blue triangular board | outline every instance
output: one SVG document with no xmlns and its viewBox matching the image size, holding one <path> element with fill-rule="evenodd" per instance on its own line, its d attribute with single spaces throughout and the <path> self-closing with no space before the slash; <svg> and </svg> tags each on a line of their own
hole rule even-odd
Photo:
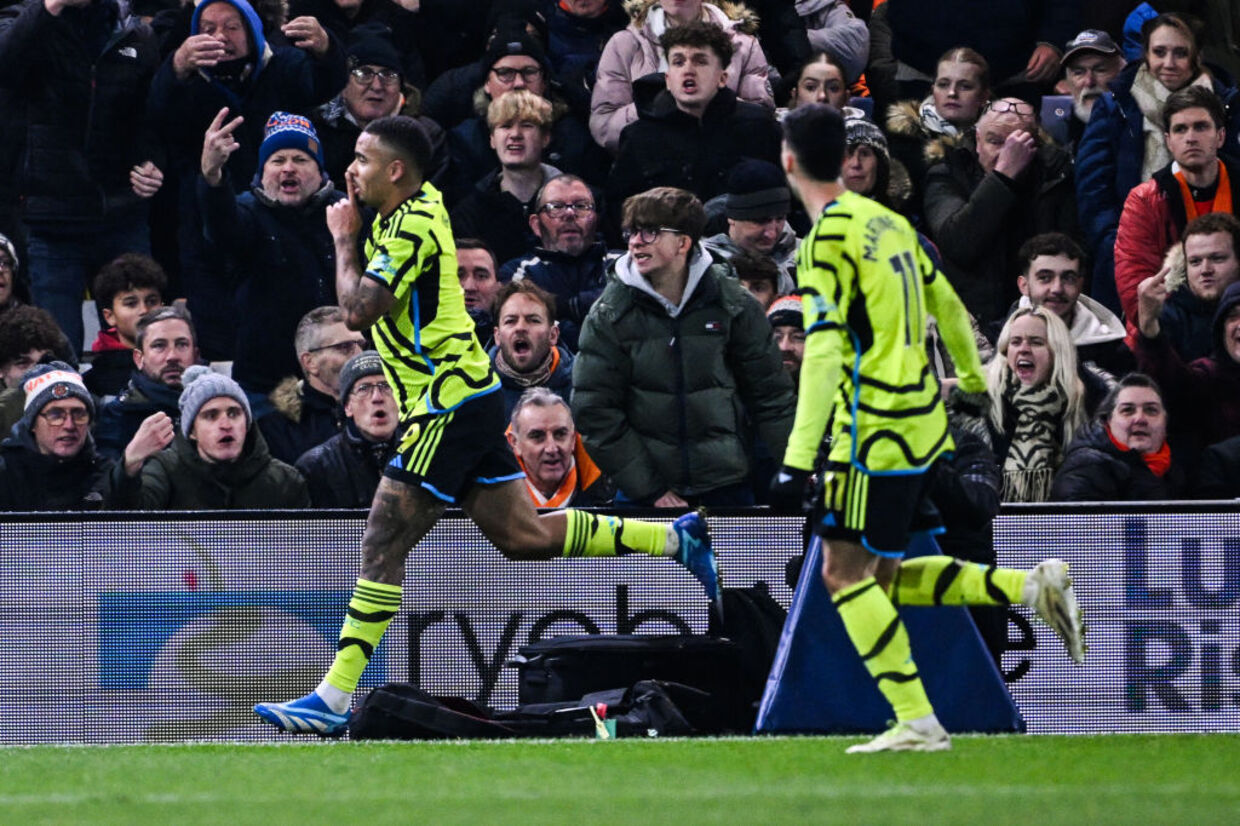
<svg viewBox="0 0 1240 826">
<path fill-rule="evenodd" d="M 759 711 L 755 730 L 760 733 L 869 733 L 885 731 L 894 715 L 855 651 L 821 578 L 821 541 L 816 537 L 807 553 Z M 899 610 L 909 633 L 913 655 L 937 716 L 949 732 L 1024 732 L 1024 722 L 965 607 L 904 607 Z M 920 533 L 910 547 L 908 557 L 941 553 L 932 537 Z"/>
</svg>

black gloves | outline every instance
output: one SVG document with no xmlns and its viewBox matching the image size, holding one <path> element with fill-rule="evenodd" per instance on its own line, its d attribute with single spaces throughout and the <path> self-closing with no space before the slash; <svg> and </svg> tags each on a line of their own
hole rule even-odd
<svg viewBox="0 0 1240 826">
<path fill-rule="evenodd" d="M 812 508 L 812 487 L 810 483 L 812 472 L 804 470 L 783 466 L 772 479 L 770 487 L 769 505 L 775 511 L 787 514 L 801 514 Z"/>
</svg>

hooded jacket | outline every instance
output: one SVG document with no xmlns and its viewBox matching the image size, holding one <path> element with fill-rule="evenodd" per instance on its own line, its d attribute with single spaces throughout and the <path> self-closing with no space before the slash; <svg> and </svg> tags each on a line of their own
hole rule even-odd
<svg viewBox="0 0 1240 826">
<path fill-rule="evenodd" d="M 179 403 L 181 388 L 173 387 L 150 378 L 140 371 L 131 369 L 130 379 L 125 388 L 116 398 L 101 407 L 95 429 L 95 437 L 99 454 L 114 460 L 120 458 L 129 442 L 137 432 L 143 420 L 157 412 L 164 412 L 176 423 L 180 417 Z"/>
<path fill-rule="evenodd" d="M 19 421 L 0 445 L 0 512 L 95 510 L 106 506 L 110 499 L 111 485 L 109 475 L 112 463 L 96 453 L 92 437 L 88 435 L 82 449 L 73 458 L 62 460 L 41 453 L 26 421 Z"/>
<path fill-rule="evenodd" d="M 113 506 L 117 509 L 156 510 L 222 510 L 307 508 L 310 502 L 305 481 L 294 468 L 271 457 L 261 433 L 252 425 L 247 432 L 242 454 L 236 462 L 210 464 L 200 456 L 194 443 L 177 433 L 172 445 L 148 459 L 137 478 L 127 477 L 121 465 L 115 466 L 111 474 L 116 487 Z"/>
<path fill-rule="evenodd" d="M 227 270 L 235 295 L 235 306 L 244 309 L 235 320 L 236 349 L 232 377 L 250 393 L 269 393 L 283 377 L 301 372 L 293 343 L 297 325 L 304 314 L 317 307 L 337 304 L 335 285 L 335 246 L 325 221 L 326 206 L 346 197 L 324 175 L 320 189 L 299 207 L 283 206 L 265 197 L 257 173 L 250 192 L 235 197 L 226 175 L 219 187 L 211 187 L 200 174 L 197 179 L 199 207 L 203 216 L 202 237 L 209 244 L 226 251 L 233 266 Z"/>
<path fill-rule="evenodd" d="M 1135 358 L 1125 341 L 1125 328 L 1122 320 L 1109 309 L 1084 293 L 1078 296 L 1069 334 L 1077 350 L 1078 362 L 1083 365 L 1091 364 L 1115 378 L 1121 377 L 1136 368 Z M 1022 296 L 1012 310 L 1027 308 L 1031 306 L 1028 296 Z M 1002 325 L 997 323 L 994 328 L 996 338 Z"/>
<path fill-rule="evenodd" d="M 1032 162 L 1017 179 L 995 171 L 985 173 L 972 146 L 966 144 L 949 150 L 943 163 L 933 166 L 927 174 L 925 193 L 925 217 L 931 236 L 942 255 L 945 272 L 969 311 L 985 324 L 1005 315 L 1008 306 L 1018 297 L 1014 273 L 1019 271 L 1017 252 L 1026 239 L 1040 233 L 1055 231 L 1078 235 L 1070 157 L 1060 148 L 1044 143 L 1038 148 Z"/>
<path fill-rule="evenodd" d="M 586 318 L 574 371 L 573 413 L 589 454 L 629 500 L 644 500 L 672 490 L 683 496 L 694 496 L 744 482 L 750 474 L 750 422 L 774 455 L 783 456 L 795 411 L 793 388 L 774 343 L 762 308 L 729 273 L 729 268 L 695 246 L 683 299 L 677 307 L 658 295 L 634 267 L 627 253 L 616 261 L 607 287 Z"/>
<path fill-rule="evenodd" d="M 720 89 L 708 105 L 700 120 L 678 108 L 673 97 L 662 85 L 662 77 L 656 76 L 640 80 L 634 91 L 640 102 L 655 88 L 659 89 L 642 108 L 642 117 L 625 128 L 620 140 L 618 156 L 607 183 L 607 203 L 621 205 L 628 196 L 659 186 L 673 186 L 691 191 L 703 202 L 727 191 L 727 177 L 741 159 L 752 158 L 778 164 L 781 139 L 780 128 L 771 114 L 760 106 L 739 100 L 729 88 Z"/>
<path fill-rule="evenodd" d="M 296 468 L 306 480 L 312 508 L 369 508 L 385 466 L 397 447 L 395 434 L 385 442 L 372 442 L 365 439 L 351 419 L 347 420 L 343 429 L 324 442 L 304 453 L 296 462 Z"/>
<path fill-rule="evenodd" d="M 1150 501 L 1178 499 L 1186 488 L 1185 475 L 1173 452 L 1171 469 L 1162 477 L 1155 476 L 1136 451 L 1119 449 L 1112 441 L 1102 423 L 1094 422 L 1082 430 L 1068 446 L 1063 463 L 1055 474 L 1051 492 L 1051 501 L 1083 502 L 1088 501 Z"/>
<path fill-rule="evenodd" d="M 1213 327 L 1213 353 L 1187 364 L 1171 346 L 1164 334 L 1151 339 L 1138 333 L 1136 344 L 1138 367 L 1156 380 L 1161 387 L 1168 411 L 1170 431 L 1179 436 L 1170 440 L 1186 453 L 1186 465 L 1194 467 L 1196 455 L 1203 447 L 1240 434 L 1240 366 L 1228 353 L 1225 343 L 1227 315 L 1240 306 L 1240 283 L 1234 283 L 1226 289 L 1214 314 Z"/>
<path fill-rule="evenodd" d="M 616 33 L 607 43 L 599 63 L 591 104 L 590 131 L 596 142 L 611 152 L 618 151 L 622 129 L 639 118 L 634 102 L 633 85 L 639 77 L 666 70 L 659 39 L 664 29 L 662 9 L 657 7 L 657 0 L 626 0 L 624 7 L 633 21 L 628 27 Z M 754 34 L 758 21 L 743 4 L 723 2 L 718 5 L 703 3 L 703 14 L 728 32 L 733 42 L 734 54 L 728 69 L 726 84 L 742 100 L 761 105 L 773 111 L 774 103 L 766 58 Z"/>
<path fill-rule="evenodd" d="M 128 175 L 133 166 L 147 160 L 165 163 L 148 126 L 145 97 L 159 63 L 158 45 L 151 29 L 114 0 L 100 0 L 88 6 L 65 8 L 57 18 L 47 11 L 42 0 L 22 0 L 0 9 L 0 107 L 6 122 L 0 133 L 0 199 L 9 202 L 17 195 L 27 224 L 59 226 L 114 221 L 145 221 L 147 201 L 133 193 Z"/>
<path fill-rule="evenodd" d="M 923 208 L 926 173 L 932 165 L 943 162 L 950 150 L 964 144 L 966 135 L 946 135 L 937 133 L 928 128 L 923 120 L 918 101 L 906 100 L 891 104 L 887 109 L 884 130 L 887 135 L 891 166 L 890 181 L 898 181 L 902 177 L 907 180 L 893 192 L 890 182 L 888 195 L 894 200 L 890 208 L 919 217 Z M 902 198 L 903 203 L 896 205 L 895 198 Z"/>
</svg>

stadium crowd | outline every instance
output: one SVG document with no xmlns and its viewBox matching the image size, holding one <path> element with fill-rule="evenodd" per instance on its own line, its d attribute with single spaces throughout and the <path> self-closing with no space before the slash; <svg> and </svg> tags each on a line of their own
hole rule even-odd
<svg viewBox="0 0 1240 826">
<path fill-rule="evenodd" d="M 0 510 L 365 507 L 402 435 L 393 391 L 366 334 L 350 331 L 337 305 L 335 248 L 324 214 L 347 195 L 355 139 L 372 120 L 399 113 L 417 119 L 434 151 L 424 178 L 443 193 L 452 221 L 464 302 L 503 386 L 511 442 L 535 506 L 601 505 L 671 507 L 762 504 L 793 424 L 804 339 L 796 280 L 798 240 L 810 225 L 781 168 L 781 117 L 808 101 L 836 106 L 847 118 L 846 187 L 906 215 L 969 311 L 988 372 L 988 405 L 952 395 L 954 369 L 935 335 L 931 356 L 969 462 L 958 497 L 1033 502 L 1237 497 L 1240 489 L 1240 10 L 1228 0 L 1013 0 L 996 4 L 957 0 L 357 0 L 0 0 L 0 433 Z"/>
</svg>

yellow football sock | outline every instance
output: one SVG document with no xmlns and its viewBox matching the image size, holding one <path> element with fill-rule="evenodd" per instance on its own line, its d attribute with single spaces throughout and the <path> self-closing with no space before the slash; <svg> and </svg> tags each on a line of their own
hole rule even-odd
<svg viewBox="0 0 1240 826">
<path fill-rule="evenodd" d="M 850 639 L 854 645 L 881 692 L 891 705 L 899 721 L 914 720 L 934 713 L 912 657 L 907 632 L 893 604 L 874 578 L 870 577 L 833 594 L 832 598 Z"/>
<path fill-rule="evenodd" d="M 613 556 L 630 553 L 644 553 L 655 556 L 661 556 L 667 553 L 669 529 L 664 525 L 638 520 L 592 514 L 573 509 L 566 509 L 567 527 L 563 556 L 569 557 L 590 556 Z"/>
<path fill-rule="evenodd" d="M 975 606 L 1020 604 L 1027 571 L 996 567 L 964 561 L 945 556 L 926 556 L 904 560 L 897 570 L 889 594 L 891 601 L 898 605 L 970 605 Z"/>
<path fill-rule="evenodd" d="M 348 606 L 335 658 L 325 678 L 328 684 L 347 693 L 353 692 L 387 626 L 400 608 L 402 586 L 367 581 L 359 578 Z"/>
</svg>

